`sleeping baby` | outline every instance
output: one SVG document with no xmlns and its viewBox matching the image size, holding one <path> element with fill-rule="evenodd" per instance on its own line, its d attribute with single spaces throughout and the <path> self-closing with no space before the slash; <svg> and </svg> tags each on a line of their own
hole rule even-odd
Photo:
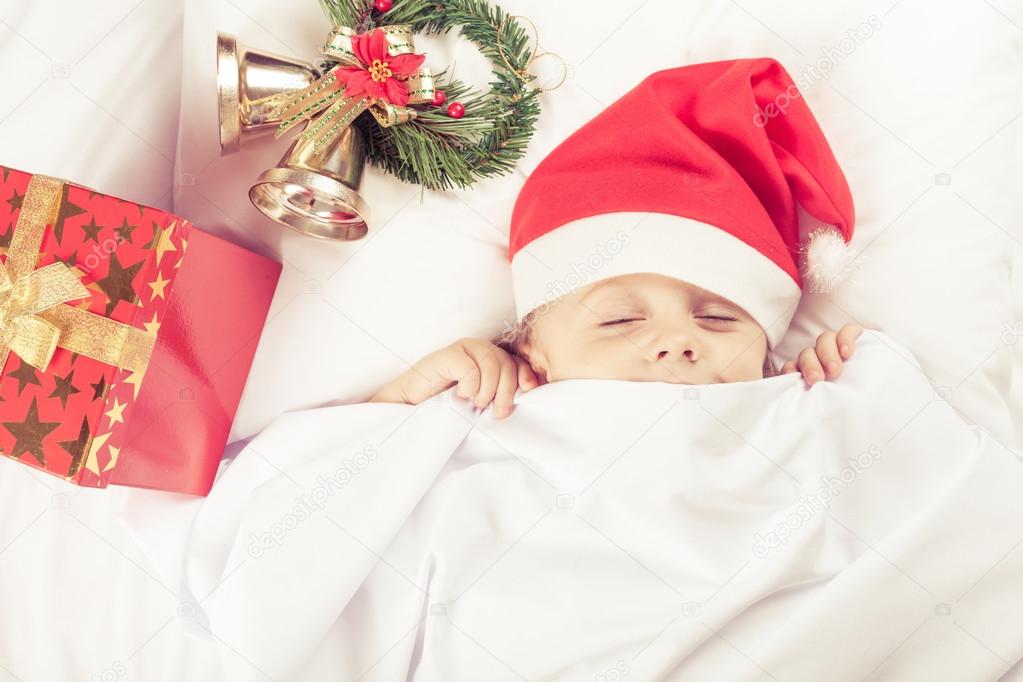
<svg viewBox="0 0 1023 682">
<path fill-rule="evenodd" d="M 515 331 L 495 340 L 465 338 L 426 356 L 378 392 L 371 401 L 417 404 L 455 385 L 456 396 L 472 400 L 480 410 L 492 404 L 494 417 L 503 418 L 512 412 L 514 395 L 552 381 L 571 379 L 609 379 L 694 384 L 750 381 L 774 375 L 764 332 L 751 316 L 734 303 L 680 280 L 647 272 L 605 279 L 566 296 L 554 311 L 530 315 Z M 827 330 L 819 335 L 815 346 L 804 349 L 795 360 L 784 363 L 780 373 L 800 371 L 807 385 L 839 376 L 863 329 L 859 324 L 846 324 L 837 332 Z"/>
<path fill-rule="evenodd" d="M 516 201 L 511 220 L 509 251 L 518 319 L 509 331 L 492 341 L 466 338 L 428 355 L 375 394 L 370 401 L 417 404 L 456 385 L 455 393 L 500 418 L 511 414 L 515 393 L 569 378 L 702 384 L 744 382 L 799 370 L 807 385 L 839 376 L 863 329 L 857 323 L 821 333 L 816 342 L 776 371 L 770 357 L 792 319 L 805 283 L 814 292 L 829 291 L 847 272 L 853 256 L 846 246 L 853 233 L 854 213 L 850 190 L 821 129 L 785 69 L 773 59 L 745 59 L 691 65 L 654 73 L 557 146 L 529 176 Z"/>
</svg>

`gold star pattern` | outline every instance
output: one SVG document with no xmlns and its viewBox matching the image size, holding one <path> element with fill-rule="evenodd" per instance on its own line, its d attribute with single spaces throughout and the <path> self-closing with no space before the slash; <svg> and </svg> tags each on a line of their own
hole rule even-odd
<svg viewBox="0 0 1023 682">
<path fill-rule="evenodd" d="M 103 467 L 102 471 L 105 472 L 112 469 L 116 466 L 119 456 L 120 452 L 120 448 L 117 448 L 111 445 L 109 446 L 110 458 L 107 464 Z"/>
<path fill-rule="evenodd" d="M 181 250 L 182 254 L 177 263 L 175 264 L 174 269 L 179 269 L 181 266 L 184 259 L 184 256 L 187 250 L 187 240 L 182 237 L 181 243 L 182 247 Z"/>
<path fill-rule="evenodd" d="M 139 262 L 126 268 L 122 266 L 116 253 L 112 253 L 110 258 L 108 275 L 104 278 L 97 280 L 97 284 L 109 296 L 105 315 L 109 317 L 118 302 L 123 301 L 134 304 L 136 300 L 136 293 L 132 285 L 133 280 L 145 261 Z"/>
<path fill-rule="evenodd" d="M 65 225 L 65 220 L 88 212 L 87 210 L 70 202 L 69 197 L 70 185 L 65 185 L 63 189 L 58 214 L 53 224 L 53 232 L 60 244 L 63 240 L 63 233 Z"/>
<path fill-rule="evenodd" d="M 177 223 L 174 220 L 167 228 L 163 229 L 157 226 L 153 241 L 148 247 L 156 250 L 156 262 L 158 266 L 162 260 L 165 253 L 171 251 L 176 251 L 177 247 L 173 243 L 171 239 L 172 235 Z"/>
<path fill-rule="evenodd" d="M 98 236 L 102 226 L 96 224 L 93 217 L 88 224 L 81 225 L 86 235 L 83 238 L 83 244 L 85 240 L 91 240 L 97 244 L 99 243 Z"/>
<path fill-rule="evenodd" d="M 98 435 L 94 438 L 91 445 L 87 456 L 85 465 L 88 470 L 98 476 L 101 474 L 98 462 L 98 453 L 112 434 L 107 433 Z"/>
<path fill-rule="evenodd" d="M 110 419 L 110 424 L 111 428 L 115 424 L 120 423 L 124 423 L 123 414 L 125 407 L 127 407 L 127 403 L 122 404 L 115 396 L 113 407 L 104 414 Z"/>
<path fill-rule="evenodd" d="M 158 273 L 157 279 L 149 283 L 152 290 L 151 300 L 155 300 L 157 297 L 161 298 L 165 298 L 165 287 L 170 281 L 162 278 L 162 273 Z"/>
<path fill-rule="evenodd" d="M 15 443 L 9 455 L 18 460 L 28 451 L 41 465 L 45 466 L 46 462 L 43 444 L 44 439 L 62 423 L 58 422 L 40 422 L 35 399 L 32 399 L 26 417 L 18 422 L 9 422 L 1 424 L 15 439 Z"/>
<path fill-rule="evenodd" d="M 162 324 L 157 320 L 157 314 L 154 310 L 153 319 L 149 322 L 144 322 L 143 325 L 148 333 L 155 335 L 157 334 Z"/>
<path fill-rule="evenodd" d="M 107 388 L 105 380 L 105 376 L 101 376 L 100 381 L 96 383 L 90 385 L 94 390 L 93 401 L 105 396 Z"/>
<path fill-rule="evenodd" d="M 31 365 L 19 358 L 20 364 L 18 368 L 8 373 L 7 377 L 17 379 L 19 387 L 15 395 L 21 395 L 26 385 L 41 385 L 37 375 L 37 370 Z"/>
<path fill-rule="evenodd" d="M 55 390 L 47 397 L 52 398 L 59 398 L 64 410 L 67 406 L 67 398 L 71 395 L 82 392 L 72 385 L 74 370 L 72 369 L 66 377 L 55 376 Z"/>
<path fill-rule="evenodd" d="M 145 375 L 145 371 L 133 371 L 128 377 L 124 379 L 124 382 L 133 386 L 133 394 L 135 399 L 137 399 L 140 391 L 141 385 Z"/>
<path fill-rule="evenodd" d="M 7 200 L 10 205 L 10 209 L 12 213 L 16 210 L 20 209 L 22 205 L 24 197 L 24 194 L 19 195 L 17 190 L 14 188 L 11 198 Z"/>
<path fill-rule="evenodd" d="M 137 225 L 130 225 L 125 217 L 122 221 L 122 225 L 114 229 L 120 241 L 126 241 L 130 243 L 134 243 L 131 238 L 131 234 L 137 227 Z"/>
<path fill-rule="evenodd" d="M 91 433 L 87 418 L 83 417 L 82 423 L 77 440 L 63 441 L 58 444 L 71 455 L 71 462 L 67 474 L 70 477 L 75 475 L 81 467 L 84 458 L 86 445 L 88 444 Z"/>
</svg>

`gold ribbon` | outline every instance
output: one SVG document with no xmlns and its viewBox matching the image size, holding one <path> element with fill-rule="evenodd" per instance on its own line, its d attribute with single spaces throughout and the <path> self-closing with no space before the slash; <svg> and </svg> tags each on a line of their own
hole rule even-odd
<svg viewBox="0 0 1023 682">
<path fill-rule="evenodd" d="M 505 64 L 522 82 L 527 83 L 534 81 L 536 77 L 529 73 L 528 69 L 538 60 L 546 56 L 556 58 L 562 64 L 562 78 L 554 87 L 540 87 L 536 89 L 542 92 L 554 91 L 566 82 L 568 74 L 568 65 L 560 54 L 548 51 L 539 52 L 539 36 L 535 25 L 528 17 L 519 15 L 505 15 L 496 33 L 496 44 L 497 50 Z M 532 27 L 535 39 L 533 47 L 525 65 L 522 69 L 516 69 L 509 59 L 501 43 L 501 36 L 509 22 L 515 19 L 523 19 Z"/>
<path fill-rule="evenodd" d="M 156 337 L 130 325 L 63 304 L 88 297 L 90 292 L 67 264 L 59 261 L 35 270 L 46 226 L 54 224 L 59 210 L 64 181 L 46 176 L 34 175 L 29 182 L 7 255 L 6 265 L 0 265 L 0 373 L 5 367 L 10 351 L 14 351 L 23 361 L 45 372 L 58 346 L 101 362 L 134 371 L 146 371 Z"/>
<path fill-rule="evenodd" d="M 271 115 L 282 120 L 275 133 L 276 138 L 300 122 L 316 118 L 300 137 L 313 141 L 314 148 L 318 149 L 333 140 L 364 111 L 369 109 L 381 127 L 388 127 L 406 122 L 418 116 L 416 110 L 405 106 L 398 106 L 368 95 L 357 97 L 346 96 L 343 87 L 337 88 L 337 69 L 352 66 L 365 67 L 353 51 L 352 39 L 356 32 L 348 27 L 338 27 L 331 31 L 321 49 L 322 54 L 339 62 L 321 77 L 303 89 L 291 94 Z M 434 78 L 429 68 L 422 67 L 403 81 L 409 89 L 409 104 L 432 103 L 435 95 Z M 403 24 L 378 27 L 384 31 L 387 42 L 387 54 L 392 57 L 415 52 L 411 26 Z"/>
</svg>

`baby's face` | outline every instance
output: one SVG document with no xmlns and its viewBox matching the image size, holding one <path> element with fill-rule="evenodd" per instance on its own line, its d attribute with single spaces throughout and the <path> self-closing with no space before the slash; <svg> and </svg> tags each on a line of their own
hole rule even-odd
<svg viewBox="0 0 1023 682">
<path fill-rule="evenodd" d="M 522 349 L 537 369 L 546 374 L 547 381 L 592 378 L 696 384 L 738 382 L 762 378 L 768 343 L 763 330 L 741 307 L 700 287 L 663 275 L 645 273 L 620 276 L 598 281 L 560 298 L 535 316 L 531 343 Z"/>
</svg>

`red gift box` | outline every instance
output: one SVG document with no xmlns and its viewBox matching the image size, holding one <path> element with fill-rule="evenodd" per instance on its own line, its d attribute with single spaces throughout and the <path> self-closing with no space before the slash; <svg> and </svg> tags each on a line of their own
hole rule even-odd
<svg viewBox="0 0 1023 682">
<path fill-rule="evenodd" d="M 55 179 L 0 167 L 0 453 L 83 486 L 100 487 L 115 484 L 205 495 L 212 486 L 281 269 L 280 264 L 205 233 L 178 216 Z"/>
</svg>

